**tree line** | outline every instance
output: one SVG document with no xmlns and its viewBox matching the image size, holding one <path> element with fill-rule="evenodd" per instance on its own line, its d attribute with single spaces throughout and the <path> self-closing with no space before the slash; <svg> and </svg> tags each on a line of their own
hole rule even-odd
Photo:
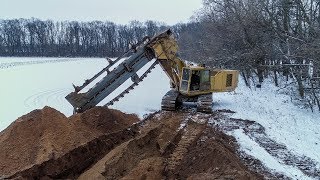
<svg viewBox="0 0 320 180">
<path fill-rule="evenodd" d="M 182 30 L 180 38 L 181 55 L 187 58 L 216 67 L 229 67 L 241 70 L 241 75 L 249 87 L 252 82 L 259 87 L 266 77 L 272 77 L 275 85 L 279 85 L 281 79 L 293 81 L 296 85 L 298 94 L 302 100 L 311 106 L 316 104 L 320 110 L 319 96 L 320 92 L 320 0 L 203 0 L 203 8 L 195 16 L 195 22 L 179 26 Z"/>
<path fill-rule="evenodd" d="M 118 25 L 112 22 L 92 21 L 94 22 L 84 22 L 70 21 L 56 22 L 49 20 L 45 21 L 33 18 L 31 19 L 22 19 L 0 20 L 0 56 L 29 56 L 80 57 L 103 57 L 107 56 L 114 57 L 120 55 L 128 49 L 129 44 L 133 44 L 140 40 L 145 36 L 152 36 L 161 30 L 165 29 L 165 24 L 152 21 L 143 22 L 133 21 L 126 25 Z"/>
</svg>

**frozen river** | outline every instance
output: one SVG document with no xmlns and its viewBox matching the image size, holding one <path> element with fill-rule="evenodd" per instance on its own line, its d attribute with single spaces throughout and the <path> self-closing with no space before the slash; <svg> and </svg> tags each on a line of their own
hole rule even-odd
<svg viewBox="0 0 320 180">
<path fill-rule="evenodd" d="M 13 121 L 19 117 L 35 109 L 43 108 L 45 106 L 49 106 L 58 110 L 68 116 L 72 115 L 73 108 L 65 99 L 66 95 L 73 91 L 72 82 L 76 85 L 80 85 L 87 79 L 91 77 L 102 69 L 107 65 L 107 60 L 100 58 L 0 58 L 0 131 L 4 129 Z M 138 114 L 140 117 L 149 112 L 160 109 L 161 98 L 169 89 L 169 80 L 158 65 L 140 85 L 111 107 L 125 112 Z M 132 83 L 128 80 L 123 86 L 116 90 L 117 91 L 98 105 L 103 105 L 112 97 Z"/>
</svg>

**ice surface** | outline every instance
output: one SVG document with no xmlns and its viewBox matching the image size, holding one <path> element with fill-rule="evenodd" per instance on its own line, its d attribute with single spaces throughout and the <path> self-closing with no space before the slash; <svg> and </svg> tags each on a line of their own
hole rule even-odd
<svg viewBox="0 0 320 180">
<path fill-rule="evenodd" d="M 0 66 L 2 63 L 19 62 L 50 61 L 50 63 L 26 64 L 19 66 L 13 66 L 8 68 L 0 69 L 0 132 L 12 122 L 19 117 L 35 109 L 43 108 L 45 106 L 50 106 L 60 111 L 68 116 L 72 115 L 73 108 L 65 99 L 66 95 L 73 91 L 72 82 L 76 85 L 82 85 L 85 79 L 91 78 L 95 74 L 102 69 L 108 64 L 106 60 L 101 58 L 70 58 L 70 61 L 65 61 L 66 58 L 0 58 Z M 166 76 L 158 65 L 148 76 L 143 82 L 113 106 L 111 107 L 130 113 L 136 113 L 141 117 L 146 113 L 153 110 L 159 110 L 162 96 L 169 90 L 169 82 Z M 104 100 L 100 105 L 103 105 L 108 100 Z M 52 63 L 52 60 L 57 60 L 57 63 Z M 115 94 L 120 93 L 119 88 Z M 127 84 L 131 84 L 128 80 Z"/>
</svg>

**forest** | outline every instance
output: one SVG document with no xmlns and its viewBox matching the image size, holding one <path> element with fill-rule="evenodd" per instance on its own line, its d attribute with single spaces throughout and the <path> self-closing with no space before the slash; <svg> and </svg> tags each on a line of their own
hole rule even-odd
<svg viewBox="0 0 320 180">
<path fill-rule="evenodd" d="M 67 57 L 104 57 L 108 56 L 113 57 L 118 56 L 128 49 L 129 44 L 133 44 L 147 35 L 153 36 L 160 28 L 164 29 L 164 27 L 159 23 L 148 21 L 144 23 L 133 21 L 128 25 L 118 25 L 112 22 L 107 21 L 105 22 L 98 21 L 88 22 L 66 21 L 62 22 L 54 22 L 50 20 L 45 21 L 33 18 L 34 19 L 24 19 L 0 20 L 0 56 L 32 56 Z"/>
<path fill-rule="evenodd" d="M 134 44 L 146 36 L 152 36 L 157 33 L 168 28 L 173 29 L 179 42 L 181 57 L 186 60 L 205 64 L 212 67 L 223 68 L 232 68 L 240 70 L 243 78 L 247 86 L 260 88 L 266 78 L 272 78 L 275 85 L 279 86 L 283 80 L 295 84 L 294 97 L 313 111 L 315 106 L 320 111 L 319 93 L 320 87 L 320 0 L 203 0 L 203 8 L 196 12 L 189 22 L 184 24 L 180 23 L 170 27 L 163 23 L 152 21 L 143 22 L 133 21 L 126 25 L 121 25 L 108 21 L 79 22 L 71 21 L 55 22 L 51 20 L 29 19 L 20 19 L 0 20 L 0 56 L 28 56 L 65 57 L 117 57 L 127 50 L 130 44 Z"/>
</svg>

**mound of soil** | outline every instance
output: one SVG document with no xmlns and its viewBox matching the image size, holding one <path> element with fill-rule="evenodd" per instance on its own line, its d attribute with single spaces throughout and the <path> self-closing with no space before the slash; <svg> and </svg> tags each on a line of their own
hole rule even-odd
<svg viewBox="0 0 320 180">
<path fill-rule="evenodd" d="M 218 116 L 187 112 L 157 112 L 140 122 L 137 116 L 123 113 L 119 111 L 101 107 L 97 107 L 80 114 L 74 115 L 68 118 L 56 110 L 46 106 L 41 110 L 35 110 L 26 115 L 19 118 L 0 134 L 0 176 L 15 179 L 102 179 L 263 179 L 263 176 L 251 171 L 243 162 L 236 152 L 238 147 L 234 139 L 208 124 L 208 120 Z"/>
<path fill-rule="evenodd" d="M 6 129 L 0 133 L 0 176 L 7 176 L 32 167 L 38 165 L 51 159 L 57 159 L 74 149 L 89 142 L 102 135 L 118 131 L 129 127 L 134 123 L 139 121 L 139 118 L 135 115 L 125 114 L 119 111 L 101 107 L 97 107 L 85 112 L 85 113 L 75 115 L 68 118 L 57 110 L 49 107 L 45 107 L 40 110 L 35 110 L 19 118 Z"/>
<path fill-rule="evenodd" d="M 204 119 L 208 119 L 208 117 L 201 117 L 197 115 L 193 115 L 181 113 L 168 113 L 164 114 L 160 112 L 147 122 L 140 130 L 141 134 L 118 146 L 108 153 L 97 163 L 80 175 L 78 179 L 245 179 L 263 179 L 262 176 L 251 171 L 245 166 L 237 155 L 236 150 L 237 146 L 234 142 L 234 139 L 211 127 L 206 125 Z"/>
<path fill-rule="evenodd" d="M 166 159 L 161 157 L 163 154 L 160 149 L 165 149 L 175 137 L 176 131 L 180 123 L 181 115 L 175 114 L 177 116 L 168 117 L 168 119 L 163 119 L 160 117 L 159 121 L 149 122 L 141 128 L 141 134 L 118 146 L 108 153 L 98 162 L 89 169 L 79 176 L 79 180 L 94 179 L 162 179 L 162 175 L 164 168 L 164 160 Z"/>
<path fill-rule="evenodd" d="M 255 179 L 263 179 L 263 177 L 253 172 L 249 171 L 247 167 L 243 163 L 236 153 L 236 146 L 233 137 L 228 136 L 221 132 L 211 128 L 207 128 L 203 133 L 200 139 L 190 148 L 188 153 L 184 156 L 180 165 L 176 170 L 175 178 L 176 176 L 180 179 L 236 179 L 240 180 Z"/>
<path fill-rule="evenodd" d="M 134 114 L 126 114 L 118 110 L 116 110 L 112 109 L 112 110 L 105 107 L 95 107 L 83 113 L 74 115 L 69 118 L 73 123 L 79 124 L 79 120 L 81 125 L 85 125 L 85 127 L 92 129 L 101 133 L 109 133 L 117 131 L 132 125 L 133 124 L 139 121 L 139 118 Z"/>
</svg>

